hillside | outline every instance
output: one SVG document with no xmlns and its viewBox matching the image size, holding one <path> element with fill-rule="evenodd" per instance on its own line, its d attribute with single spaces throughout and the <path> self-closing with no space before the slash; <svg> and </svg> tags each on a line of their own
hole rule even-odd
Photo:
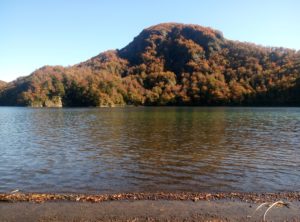
<svg viewBox="0 0 300 222">
<path fill-rule="evenodd" d="M 0 91 L 5 87 L 7 83 L 3 81 L 0 80 Z"/>
<path fill-rule="evenodd" d="M 290 49 L 258 46 L 254 44 L 237 42 L 226 39 L 221 32 L 196 25 L 188 25 L 173 23 L 167 23 L 150 27 L 144 30 L 129 44 L 123 49 L 104 52 L 82 63 L 69 67 L 53 66 L 46 66 L 37 70 L 27 77 L 20 78 L 7 84 L 3 92 L 0 85 L 0 105 L 34 106 L 38 107 L 85 106 L 109 106 L 130 104 L 141 105 L 287 105 L 300 106 L 300 52 Z"/>
</svg>

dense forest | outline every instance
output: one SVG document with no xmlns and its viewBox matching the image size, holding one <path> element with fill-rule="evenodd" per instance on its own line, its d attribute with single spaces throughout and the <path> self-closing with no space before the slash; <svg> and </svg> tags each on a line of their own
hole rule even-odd
<svg viewBox="0 0 300 222">
<path fill-rule="evenodd" d="M 124 49 L 107 51 L 82 63 L 70 67 L 52 66 L 45 66 L 35 71 L 29 76 L 20 78 L 7 84 L 0 82 L 0 105 L 9 105 L 43 107 L 58 107 L 65 106 L 72 107 L 95 106 L 143 105 L 217 105 L 294 106 L 300 106 L 300 52 L 286 48 L 264 47 L 249 43 L 243 43 L 226 39 L 221 32 L 196 25 L 188 25 L 173 23 L 166 23 L 150 27 L 144 30 L 128 45 Z"/>
</svg>

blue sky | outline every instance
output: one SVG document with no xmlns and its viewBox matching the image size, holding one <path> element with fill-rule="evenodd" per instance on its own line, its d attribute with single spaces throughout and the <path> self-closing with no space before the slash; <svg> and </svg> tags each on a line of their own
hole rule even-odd
<svg viewBox="0 0 300 222">
<path fill-rule="evenodd" d="M 0 0 L 0 79 L 7 81 L 13 80 L 20 76 L 28 75 L 36 69 L 44 65 L 72 65 L 90 58 L 105 50 L 121 48 L 130 42 L 142 29 L 155 24 L 166 22 L 192 23 L 210 27 L 221 30 L 226 38 L 236 40 L 251 42 L 267 46 L 279 46 L 300 49 L 300 0 L 250 0 L 246 1 L 236 0 L 114 0 Z"/>
</svg>

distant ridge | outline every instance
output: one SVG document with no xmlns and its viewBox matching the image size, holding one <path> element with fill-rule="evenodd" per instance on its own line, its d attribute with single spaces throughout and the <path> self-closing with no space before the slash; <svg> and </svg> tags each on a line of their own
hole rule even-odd
<svg viewBox="0 0 300 222">
<path fill-rule="evenodd" d="M 70 67 L 52 66 L 46 66 L 37 70 L 27 77 L 23 77 L 7 84 L 0 82 L 0 105 L 47 107 L 78 106 L 111 106 L 131 104 L 140 105 L 219 105 L 300 106 L 300 51 L 278 47 L 264 47 L 249 43 L 243 43 L 226 39 L 220 31 L 196 25 L 189 25 L 177 23 L 163 23 L 146 28 L 125 47 L 119 50 L 106 51 L 84 62 Z"/>
</svg>

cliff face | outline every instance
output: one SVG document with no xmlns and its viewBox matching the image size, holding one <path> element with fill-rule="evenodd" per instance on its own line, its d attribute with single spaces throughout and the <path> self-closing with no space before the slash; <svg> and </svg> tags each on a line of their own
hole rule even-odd
<svg viewBox="0 0 300 222">
<path fill-rule="evenodd" d="M 175 23 L 166 23 L 150 27 L 142 31 L 132 42 L 122 49 L 114 51 L 107 51 L 86 61 L 71 67 L 49 66 L 38 69 L 29 76 L 7 84 L 5 88 L 0 94 L 0 105 L 7 105 L 69 106 L 111 106 L 128 104 L 145 105 L 296 105 L 300 105 L 300 52 L 283 48 L 270 48 L 258 46 L 254 44 L 237 42 L 228 40 L 219 31 L 195 25 L 187 25 Z"/>
<path fill-rule="evenodd" d="M 46 99 L 45 101 L 37 100 L 38 101 L 33 101 L 25 105 L 32 107 L 37 108 L 45 107 L 50 108 L 61 108 L 63 107 L 62 100 L 60 96 L 54 96 L 54 97 L 50 99 Z"/>
</svg>

